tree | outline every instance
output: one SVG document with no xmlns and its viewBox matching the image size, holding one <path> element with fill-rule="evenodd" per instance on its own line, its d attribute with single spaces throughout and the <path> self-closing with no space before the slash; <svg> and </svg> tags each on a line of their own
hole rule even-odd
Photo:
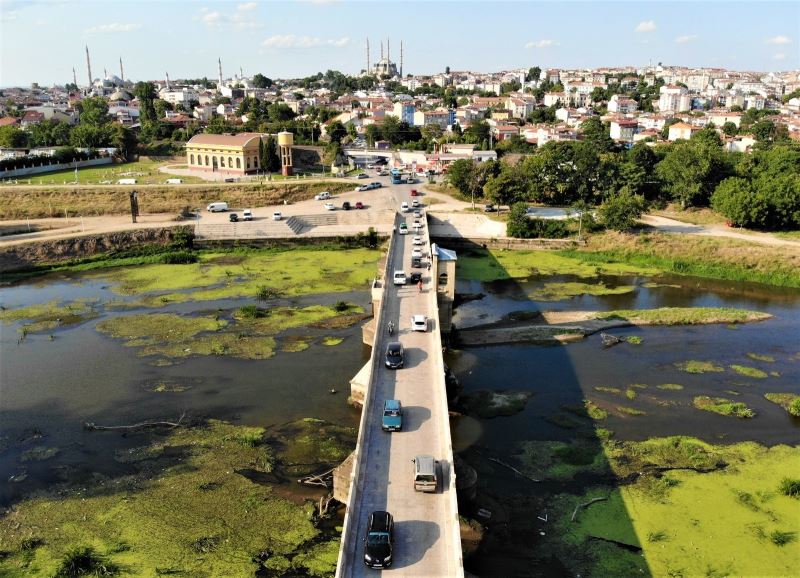
<svg viewBox="0 0 800 578">
<path fill-rule="evenodd" d="M 258 73 L 253 76 L 252 81 L 254 87 L 263 89 L 271 87 L 273 85 L 273 81 L 269 78 L 265 76 L 260 73 Z"/>
<path fill-rule="evenodd" d="M 157 98 L 157 92 L 154 84 L 150 82 L 137 82 L 134 88 L 134 94 L 139 102 L 140 120 L 143 124 L 156 121 L 158 118 L 154 104 L 154 102 Z"/>
<path fill-rule="evenodd" d="M 366 126 L 365 132 L 365 136 L 367 143 L 369 147 L 374 147 L 376 141 L 381 139 L 381 131 L 379 125 L 371 124 Z"/>
<path fill-rule="evenodd" d="M 172 104 L 166 101 L 160 99 L 156 99 L 153 104 L 155 115 L 157 120 L 163 120 L 166 116 L 166 112 L 174 110 L 174 108 Z"/>
<path fill-rule="evenodd" d="M 675 117 L 666 120 L 663 127 L 661 131 L 661 136 L 663 139 L 667 139 L 669 135 L 669 127 L 682 121 Z"/>
<path fill-rule="evenodd" d="M 721 129 L 726 136 L 734 136 L 738 133 L 738 129 L 735 123 L 729 121 L 724 123 Z"/>
<path fill-rule="evenodd" d="M 610 128 L 602 122 L 599 117 L 594 116 L 589 118 L 581 124 L 581 132 L 584 138 L 584 141 L 592 144 L 598 152 L 606 152 L 614 149 L 614 142 L 610 136 Z"/>
<path fill-rule="evenodd" d="M 226 119 L 223 115 L 214 115 L 206 127 L 206 133 L 211 134 L 221 134 L 234 132 L 234 128 Z"/>
<path fill-rule="evenodd" d="M 501 168 L 499 174 L 491 176 L 483 187 L 483 196 L 487 198 L 494 204 L 499 206 L 504 205 L 510 206 L 519 201 L 525 201 L 527 190 L 527 183 L 520 171 L 506 165 Z"/>
<path fill-rule="evenodd" d="M 645 205 L 643 198 L 632 193 L 627 189 L 623 187 L 618 194 L 611 196 L 602 203 L 598 210 L 600 221 L 608 228 L 619 231 L 625 231 L 634 226 L 637 220 L 644 211 Z"/>
<path fill-rule="evenodd" d="M 27 133 L 21 129 L 14 126 L 2 126 L 0 129 L 0 146 L 11 148 L 19 148 L 27 146 L 28 137 Z"/>
<path fill-rule="evenodd" d="M 76 107 L 79 112 L 79 120 L 81 124 L 97 126 L 104 124 L 110 121 L 108 114 L 108 105 L 106 100 L 101 97 L 92 97 L 84 99 L 77 103 Z"/>
<path fill-rule="evenodd" d="M 527 83 L 528 82 L 540 80 L 539 79 L 541 72 L 541 68 L 537 66 L 530 68 L 529 69 L 525 79 Z"/>
<path fill-rule="evenodd" d="M 472 160 L 466 159 L 458 159 L 449 165 L 447 169 L 447 179 L 450 184 L 457 189 L 464 195 L 470 195 L 470 184 L 472 180 L 472 174 L 474 170 L 474 164 Z"/>
<path fill-rule="evenodd" d="M 277 142 L 275 138 L 271 136 L 269 136 L 264 144 L 265 160 L 262 166 L 266 168 L 269 172 L 278 172 L 281 168 L 281 161 L 277 151 Z"/>
<path fill-rule="evenodd" d="M 731 173 L 731 167 L 721 148 L 702 139 L 673 144 L 666 156 L 656 165 L 656 173 L 662 181 L 665 189 L 684 209 L 691 206 L 707 206 L 711 194 L 719 183 Z"/>
<path fill-rule="evenodd" d="M 328 127 L 327 131 L 330 141 L 333 142 L 340 143 L 343 138 L 348 134 L 346 129 L 343 124 L 339 121 L 333 121 Z"/>
<path fill-rule="evenodd" d="M 450 74 L 450 68 L 451 67 L 447 66 L 445 68 L 445 74 Z"/>
</svg>

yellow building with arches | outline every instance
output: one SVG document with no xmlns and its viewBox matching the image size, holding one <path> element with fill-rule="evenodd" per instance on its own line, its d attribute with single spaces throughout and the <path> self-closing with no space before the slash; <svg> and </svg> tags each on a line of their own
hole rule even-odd
<svg viewBox="0 0 800 578">
<path fill-rule="evenodd" d="M 186 145 L 186 156 L 188 169 L 236 175 L 255 173 L 262 169 L 259 164 L 259 142 L 263 137 L 266 145 L 266 134 L 254 133 L 242 133 L 234 135 L 198 134 L 191 138 Z"/>
</svg>

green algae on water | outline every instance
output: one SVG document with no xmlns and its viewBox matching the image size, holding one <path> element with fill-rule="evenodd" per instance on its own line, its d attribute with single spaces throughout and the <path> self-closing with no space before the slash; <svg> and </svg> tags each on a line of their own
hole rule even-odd
<svg viewBox="0 0 800 578">
<path fill-rule="evenodd" d="M 714 398 L 707 396 L 696 396 L 693 400 L 693 405 L 699 409 L 727 416 L 732 416 L 740 418 L 751 418 L 755 416 L 755 412 L 751 409 L 741 402 L 734 402 L 728 399 L 719 397 Z"/>
<path fill-rule="evenodd" d="M 767 393 L 763 396 L 771 402 L 779 405 L 792 415 L 800 417 L 800 395 L 789 393 Z"/>
<path fill-rule="evenodd" d="M 768 377 L 767 373 L 759 369 L 752 367 L 739 365 L 733 364 L 735 365 L 730 365 L 730 368 L 739 374 L 745 376 L 759 379 Z"/>
<path fill-rule="evenodd" d="M 668 384 L 661 384 L 656 386 L 657 389 L 676 391 L 684 389 L 684 386 L 680 384 L 666 383 Z"/>
<path fill-rule="evenodd" d="M 545 283 L 541 286 L 534 289 L 530 295 L 531 299 L 538 301 L 559 301 L 582 295 L 591 295 L 595 296 L 624 294 L 632 292 L 637 288 L 634 286 L 627 286 L 609 287 L 602 283 L 592 284 L 573 282 L 565 282 L 559 283 L 554 282 L 550 283 Z"/>
<path fill-rule="evenodd" d="M 645 411 L 640 410 L 626 406 L 617 406 L 616 408 L 618 412 L 625 415 L 634 416 L 642 416 L 647 415 Z"/>
<path fill-rule="evenodd" d="M 761 354 L 750 352 L 746 355 L 753 360 L 771 363 L 775 362 L 775 358 L 771 355 Z"/>
<path fill-rule="evenodd" d="M 601 392 L 612 393 L 617 394 L 621 392 L 622 391 L 618 388 L 614 387 L 602 386 L 596 386 L 595 385 L 594 390 Z"/>
<path fill-rule="evenodd" d="M 74 326 L 98 317 L 98 313 L 95 309 L 95 301 L 78 300 L 73 302 L 65 303 L 55 301 L 23 307 L 16 309 L 8 309 L 0 311 L 0 319 L 5 323 L 20 321 L 24 322 L 18 330 L 23 333 L 37 333 L 54 330 L 58 328 Z"/>
<path fill-rule="evenodd" d="M 344 338 L 338 337 L 327 336 L 322 339 L 322 344 L 326 346 L 335 346 L 341 344 L 344 340 Z"/>
<path fill-rule="evenodd" d="M 675 366 L 679 369 L 688 373 L 697 374 L 712 372 L 723 372 L 724 368 L 709 361 L 690 360 L 685 362 L 676 363 Z"/>
</svg>

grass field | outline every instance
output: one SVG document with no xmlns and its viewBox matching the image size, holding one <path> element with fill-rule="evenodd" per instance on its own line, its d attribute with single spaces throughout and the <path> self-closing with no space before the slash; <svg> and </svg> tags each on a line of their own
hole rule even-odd
<svg viewBox="0 0 800 578">
<path fill-rule="evenodd" d="M 78 184 L 116 184 L 119 179 L 126 178 L 135 178 L 138 184 L 164 184 L 172 175 L 158 172 L 158 167 L 170 164 L 177 164 L 186 160 L 182 157 L 143 157 L 134 162 L 87 167 L 78 169 Z M 19 179 L 19 184 L 44 185 L 61 185 L 75 183 L 75 171 L 72 169 L 53 172 L 26 178 Z M 202 179 L 195 177 L 179 177 L 186 183 L 203 183 Z"/>
</svg>

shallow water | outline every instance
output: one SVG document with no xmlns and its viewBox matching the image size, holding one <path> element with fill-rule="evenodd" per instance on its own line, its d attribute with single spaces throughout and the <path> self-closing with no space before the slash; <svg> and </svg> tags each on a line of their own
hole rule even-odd
<svg viewBox="0 0 800 578">
<path fill-rule="evenodd" d="M 674 276 L 657 278 L 604 276 L 600 278 L 607 286 L 637 285 L 633 293 L 603 296 L 582 296 L 554 302 L 533 301 L 526 297 L 544 280 L 493 282 L 459 281 L 459 291 L 486 294 L 484 298 L 457 306 L 453 321 L 461 328 L 499 321 L 512 312 L 547 310 L 604 310 L 667 307 L 730 307 L 763 311 L 775 316 L 768 321 L 731 327 L 718 325 L 630 328 L 611 331 L 618 336 L 637 335 L 643 339 L 642 345 L 622 344 L 604 350 L 597 334 L 575 344 L 547 347 L 523 344 L 465 348 L 448 361 L 467 392 L 483 389 L 517 389 L 535 392 L 524 411 L 514 416 L 481 421 L 479 444 L 506 450 L 517 442 L 530 439 L 553 440 L 573 438 L 575 433 L 543 420 L 561 411 L 562 406 L 580 404 L 587 397 L 609 411 L 609 417 L 597 424 L 614 431 L 617 439 L 639 440 L 662 435 L 693 435 L 714 443 L 752 440 L 767 444 L 796 443 L 800 435 L 800 421 L 763 397 L 766 392 L 800 392 L 800 291 Z M 739 419 L 696 410 L 692 405 L 692 397 L 699 395 L 724 397 L 745 403 L 758 413 L 753 419 Z M 674 365 L 687 360 L 710 360 L 726 369 L 721 373 L 688 374 Z M 781 374 L 760 379 L 741 376 L 728 367 L 734 363 Z M 645 416 L 625 416 L 613 411 L 619 405 L 647 412 Z M 632 401 L 623 394 L 629 384 L 646 384 Z M 768 354 L 775 358 L 774 364 L 750 359 L 748 353 Z M 682 391 L 664 391 L 655 386 L 670 383 L 684 385 Z M 621 388 L 622 394 L 595 391 L 596 386 Z M 588 281 L 564 276 L 547 281 Z M 737 397 L 725 390 L 739 392 Z"/>
<path fill-rule="evenodd" d="M 156 309 L 109 310 L 84 324 L 40 334 L 30 334 L 19 344 L 18 324 L 0 325 L 0 447 L 7 448 L 0 453 L 0 503 L 7 504 L 27 492 L 63 479 L 81 480 L 97 471 L 110 476 L 128 473 L 128 466 L 113 461 L 114 450 L 145 444 L 151 434 L 124 435 L 114 432 L 87 432 L 82 427 L 85 421 L 103 425 L 124 425 L 152 419 L 175 420 L 185 411 L 189 416 L 218 418 L 252 426 L 273 427 L 303 417 L 315 417 L 342 425 L 357 426 L 359 413 L 348 405 L 349 381 L 369 358 L 369 348 L 362 345 L 360 325 L 338 330 L 303 328 L 286 332 L 314 336 L 316 341 L 305 351 L 289 353 L 278 352 L 268 360 L 246 360 L 227 357 L 201 356 L 178 359 L 174 365 L 153 366 L 155 358 L 137 356 L 137 349 L 96 331 L 96 324 L 111 316 L 150 312 L 172 312 L 187 314 L 233 309 L 254 302 L 250 299 L 231 299 L 209 302 L 189 302 Z M 50 301 L 96 300 L 103 302 L 121 299 L 101 280 L 83 281 L 55 279 L 0 289 L 0 303 L 8 309 Z M 341 299 L 370 309 L 369 291 L 352 292 L 274 300 L 274 306 L 329 305 Z M 24 451 L 39 445 L 60 448 L 58 456 L 42 462 L 20 460 Z M 345 338 L 338 346 L 322 346 L 321 337 L 330 335 Z M 159 381 L 185 390 L 153 392 Z M 24 483 L 10 483 L 8 477 L 26 472 Z"/>
</svg>

